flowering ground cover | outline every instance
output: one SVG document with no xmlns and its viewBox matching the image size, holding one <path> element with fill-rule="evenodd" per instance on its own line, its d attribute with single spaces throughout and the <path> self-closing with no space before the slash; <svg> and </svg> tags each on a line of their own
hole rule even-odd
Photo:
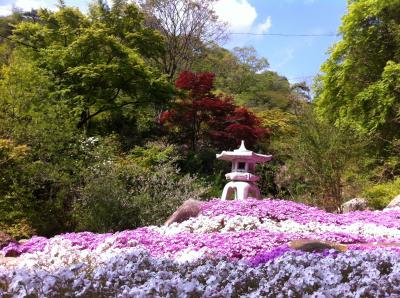
<svg viewBox="0 0 400 298">
<path fill-rule="evenodd" d="M 316 208 L 285 200 L 270 200 L 222 201 L 216 199 L 202 204 L 202 210 L 200 216 L 169 226 L 152 226 L 114 233 L 98 234 L 87 232 L 62 234 L 52 238 L 34 237 L 21 244 L 10 244 L 0 252 L 5 256 L 16 256 L 17 262 L 0 262 L 0 296 L 8 297 L 33 295 L 42 297 L 77 296 L 85 297 L 110 296 L 130 297 L 134 296 L 209 297 L 244 296 L 297 297 L 301 296 L 320 297 L 334 297 L 340 295 L 346 297 L 380 297 L 400 295 L 400 249 L 397 245 L 400 241 L 400 210 L 354 212 L 342 215 L 327 213 Z M 329 250 L 319 253 L 294 250 L 287 244 L 296 239 L 309 239 L 324 240 L 347 244 L 348 250 L 344 252 Z"/>
</svg>

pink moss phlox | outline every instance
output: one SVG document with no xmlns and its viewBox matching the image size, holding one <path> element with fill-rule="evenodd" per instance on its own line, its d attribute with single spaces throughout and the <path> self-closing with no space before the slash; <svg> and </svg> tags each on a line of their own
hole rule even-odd
<svg viewBox="0 0 400 298">
<path fill-rule="evenodd" d="M 72 247 L 83 250 L 83 249 L 87 249 L 91 250 L 95 249 L 109 237 L 113 235 L 112 233 L 98 234 L 90 232 L 81 232 L 77 233 L 69 233 L 61 234 L 57 236 L 56 237 L 68 240 L 71 242 Z"/>
<path fill-rule="evenodd" d="M 154 256 L 162 256 L 173 257 L 180 252 L 186 249 L 197 251 L 204 249 L 209 252 L 216 255 L 225 255 L 229 257 L 238 259 L 251 257 L 262 251 L 267 251 L 285 244 L 292 240 L 299 239 L 315 239 L 339 242 L 344 243 L 364 243 L 381 241 L 382 239 L 364 237 L 347 233 L 337 233 L 333 232 L 325 233 L 286 233 L 263 230 L 256 230 L 222 233 L 215 232 L 211 233 L 192 233 L 184 232 L 173 235 L 163 235 L 149 228 L 140 228 L 138 229 L 119 232 L 112 234 L 97 234 L 85 232 L 81 233 L 72 233 L 56 236 L 71 241 L 73 247 L 80 249 L 87 249 L 91 250 L 96 248 L 110 237 L 112 237 L 112 247 L 118 248 L 137 247 L 145 248 Z M 35 251 L 31 245 L 28 251 L 25 244 L 20 244 L 19 252 L 23 253 Z M 43 250 L 42 245 L 37 250 Z"/>
<path fill-rule="evenodd" d="M 171 235 L 164 235 L 151 228 L 144 227 L 133 230 L 122 231 L 117 233 L 97 234 L 89 232 L 72 233 L 62 234 L 49 239 L 42 237 L 34 237 L 24 243 L 16 244 L 10 244 L 1 251 L 5 255 L 16 256 L 21 254 L 44 250 L 45 246 L 50 243 L 55 243 L 59 240 L 68 240 L 74 249 L 83 250 L 94 250 L 104 243 L 106 247 L 123 248 L 135 247 L 147 249 L 153 256 L 164 256 L 173 258 L 180 253 L 187 250 L 198 251 L 202 250 L 212 255 L 225 255 L 233 259 L 250 258 L 262 252 L 267 253 L 276 249 L 292 240 L 301 239 L 310 239 L 323 240 L 349 244 L 354 244 L 377 242 L 400 242 L 400 239 L 380 237 L 371 237 L 359 234 L 354 234 L 342 232 L 288 232 L 280 232 L 263 229 L 221 233 L 217 232 L 207 233 L 195 233 L 183 232 Z M 278 221 L 291 219 L 303 224 L 310 222 L 318 222 L 339 225 L 344 225 L 356 222 L 377 223 L 389 227 L 396 225 L 400 226 L 400 211 L 382 212 L 373 212 L 367 211 L 341 215 L 328 213 L 319 209 L 290 201 L 265 199 L 261 200 L 250 199 L 242 201 L 228 201 L 214 200 L 202 203 L 202 214 L 210 217 L 220 215 L 231 217 L 238 215 L 272 219 Z"/>
<path fill-rule="evenodd" d="M 43 251 L 48 242 L 48 238 L 38 236 L 34 236 L 31 238 L 23 243 L 10 243 L 0 251 L 6 256 L 18 256 L 24 253 L 30 253 L 38 251 Z"/>
<path fill-rule="evenodd" d="M 290 219 L 302 224 L 313 222 L 318 222 L 328 224 L 334 224 L 339 226 L 343 225 L 347 225 L 358 222 L 375 224 L 390 228 L 398 228 L 400 225 L 400 210 L 380 211 L 357 211 L 344 214 L 335 214 L 326 212 L 320 209 L 291 201 L 278 199 L 267 199 L 259 200 L 253 199 L 241 200 L 225 201 L 217 199 L 202 203 L 202 214 L 206 216 L 213 216 L 224 215 L 228 217 L 232 217 L 237 215 L 258 217 L 259 218 L 268 218 L 277 221 L 289 220 Z"/>
</svg>

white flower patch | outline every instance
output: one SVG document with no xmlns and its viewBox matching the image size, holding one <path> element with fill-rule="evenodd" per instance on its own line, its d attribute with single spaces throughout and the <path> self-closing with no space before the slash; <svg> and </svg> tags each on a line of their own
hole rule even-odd
<svg viewBox="0 0 400 298">
<path fill-rule="evenodd" d="M 192 248 L 189 248 L 182 250 L 174 256 L 176 257 L 173 259 L 179 263 L 192 262 L 197 260 L 200 259 L 206 255 L 207 255 L 207 249 L 205 248 L 203 248 L 199 250 L 193 250 Z"/>
<path fill-rule="evenodd" d="M 173 235 L 184 232 L 195 233 L 201 233 L 220 232 L 223 228 L 225 224 L 225 216 L 221 215 L 215 217 L 211 217 L 200 215 L 200 216 L 187 220 L 181 223 L 174 223 L 168 226 L 162 226 L 160 227 L 156 226 L 152 226 L 148 227 L 163 235 Z"/>
<path fill-rule="evenodd" d="M 242 216 L 238 215 L 231 218 L 227 219 L 224 226 L 224 227 L 219 231 L 223 233 L 226 232 L 233 232 L 249 230 L 255 230 L 260 228 L 261 227 L 261 223 L 259 219 L 254 217 Z"/>
<path fill-rule="evenodd" d="M 241 231 L 263 229 L 274 232 L 291 233 L 324 233 L 329 232 L 353 234 L 368 237 L 400 238 L 400 230 L 395 228 L 389 228 L 372 223 L 357 222 L 349 225 L 340 225 L 326 224 L 318 222 L 309 222 L 304 225 L 293 220 L 286 220 L 278 222 L 267 218 L 258 219 L 257 217 L 237 215 L 233 217 L 225 217 L 222 215 L 211 217 L 201 215 L 195 218 L 190 219 L 181 223 L 174 223 L 169 226 L 163 226 L 159 227 L 155 226 L 149 227 L 163 235 L 174 235 L 182 232 L 197 233 L 205 233 L 218 232 L 222 233 L 231 232 L 237 232 Z"/>
<path fill-rule="evenodd" d="M 32 270 L 35 269 L 43 269 L 49 272 L 53 272 L 65 267 L 78 266 L 84 264 L 91 268 L 95 268 L 103 264 L 106 264 L 111 258 L 132 252 L 137 252 L 144 249 L 137 247 L 116 248 L 112 246 L 112 236 L 94 250 L 74 248 L 69 240 L 58 237 L 53 237 L 43 251 L 39 252 L 29 253 L 24 254 L 18 257 L 18 262 L 14 263 L 9 266 L 5 265 L 2 267 L 6 267 L 9 269 L 23 268 Z"/>
<path fill-rule="evenodd" d="M 348 226 L 346 226 L 342 227 L 343 230 L 352 233 L 360 234 L 366 236 L 375 237 L 396 238 L 400 238 L 400 230 L 398 229 L 393 228 L 389 228 L 370 223 L 355 223 Z"/>
</svg>

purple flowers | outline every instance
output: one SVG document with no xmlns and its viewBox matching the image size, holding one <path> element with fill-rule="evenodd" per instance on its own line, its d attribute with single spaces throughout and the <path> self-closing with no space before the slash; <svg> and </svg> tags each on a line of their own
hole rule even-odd
<svg viewBox="0 0 400 298">
<path fill-rule="evenodd" d="M 250 199 L 243 201 L 226 201 L 214 200 L 203 203 L 201 216 L 167 227 L 152 226 L 114 233 L 98 234 L 87 232 L 62 234 L 51 238 L 34 237 L 23 243 L 9 245 L 0 252 L 7 256 L 20 256 L 12 263 L 0 265 L 0 289 L 8 295 L 30 295 L 47 296 L 69 293 L 73 296 L 106 294 L 111 296 L 154 295 L 164 296 L 170 293 L 180 296 L 194 295 L 207 296 L 220 295 L 278 296 L 284 294 L 291 296 L 301 295 L 305 293 L 312 295 L 334 296 L 349 293 L 360 295 L 364 293 L 387 293 L 396 294 L 400 291 L 396 284 L 400 279 L 400 247 L 392 243 L 400 243 L 400 211 L 355 212 L 343 215 L 327 213 L 321 210 L 294 202 L 281 200 L 259 200 Z M 322 253 L 306 253 L 289 248 L 288 242 L 299 239 L 316 239 L 348 244 L 349 251 L 345 253 L 326 251 Z M 379 284 L 385 284 L 386 289 L 382 290 Z"/>
<path fill-rule="evenodd" d="M 266 263 L 262 262 L 257 266 L 240 261 L 232 261 L 225 257 L 215 258 L 201 258 L 189 263 L 180 264 L 168 259 L 154 258 L 143 252 L 129 252 L 110 258 L 104 265 L 92 267 L 88 264 L 63 268 L 50 272 L 41 268 L 30 269 L 22 268 L 11 271 L 0 271 L 0 296 L 16 296 L 20 297 L 31 296 L 45 297 L 56 296 L 93 297 L 101 296 L 106 297 L 164 297 L 168 296 L 185 297 L 288 297 L 396 297 L 400 295 L 400 261 L 399 254 L 379 249 L 374 251 L 351 251 L 340 254 L 317 254 L 286 251 Z"/>
<path fill-rule="evenodd" d="M 147 250 L 154 256 L 164 256 L 173 258 L 183 250 L 189 250 L 198 251 L 205 248 L 210 254 L 223 255 L 234 258 L 249 258 L 263 251 L 269 251 L 296 239 L 315 239 L 332 241 L 347 244 L 355 244 L 375 242 L 400 242 L 400 232 L 397 228 L 400 224 L 400 211 L 374 212 L 354 212 L 349 215 L 331 214 L 318 209 L 294 202 L 281 200 L 261 200 L 249 199 L 244 201 L 228 201 L 214 200 L 204 203 L 202 207 L 202 216 L 175 226 L 176 232 L 171 234 L 168 228 L 146 227 L 135 230 L 104 234 L 98 234 L 87 232 L 62 234 L 50 239 L 42 237 L 35 237 L 22 244 L 11 244 L 3 249 L 2 253 L 8 256 L 16 256 L 21 254 L 42 251 L 46 245 L 53 245 L 53 241 L 66 240 L 75 250 L 94 250 L 108 241 L 111 248 L 120 248 L 139 247 Z"/>
</svg>

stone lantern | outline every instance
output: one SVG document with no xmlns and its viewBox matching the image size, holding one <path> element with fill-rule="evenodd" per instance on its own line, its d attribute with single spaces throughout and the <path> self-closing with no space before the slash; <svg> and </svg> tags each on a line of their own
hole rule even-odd
<svg viewBox="0 0 400 298">
<path fill-rule="evenodd" d="M 233 151 L 224 151 L 220 154 L 216 155 L 217 159 L 224 160 L 232 162 L 232 168 L 231 172 L 225 175 L 226 179 L 231 181 L 225 185 L 221 198 L 222 200 L 233 199 L 243 200 L 252 197 L 259 199 L 261 198 L 260 191 L 254 182 L 259 181 L 259 177 L 255 175 L 255 167 L 257 163 L 262 163 L 270 161 L 273 157 L 270 155 L 266 155 L 258 154 L 246 149 L 243 140 L 242 140 L 240 148 Z"/>
</svg>

